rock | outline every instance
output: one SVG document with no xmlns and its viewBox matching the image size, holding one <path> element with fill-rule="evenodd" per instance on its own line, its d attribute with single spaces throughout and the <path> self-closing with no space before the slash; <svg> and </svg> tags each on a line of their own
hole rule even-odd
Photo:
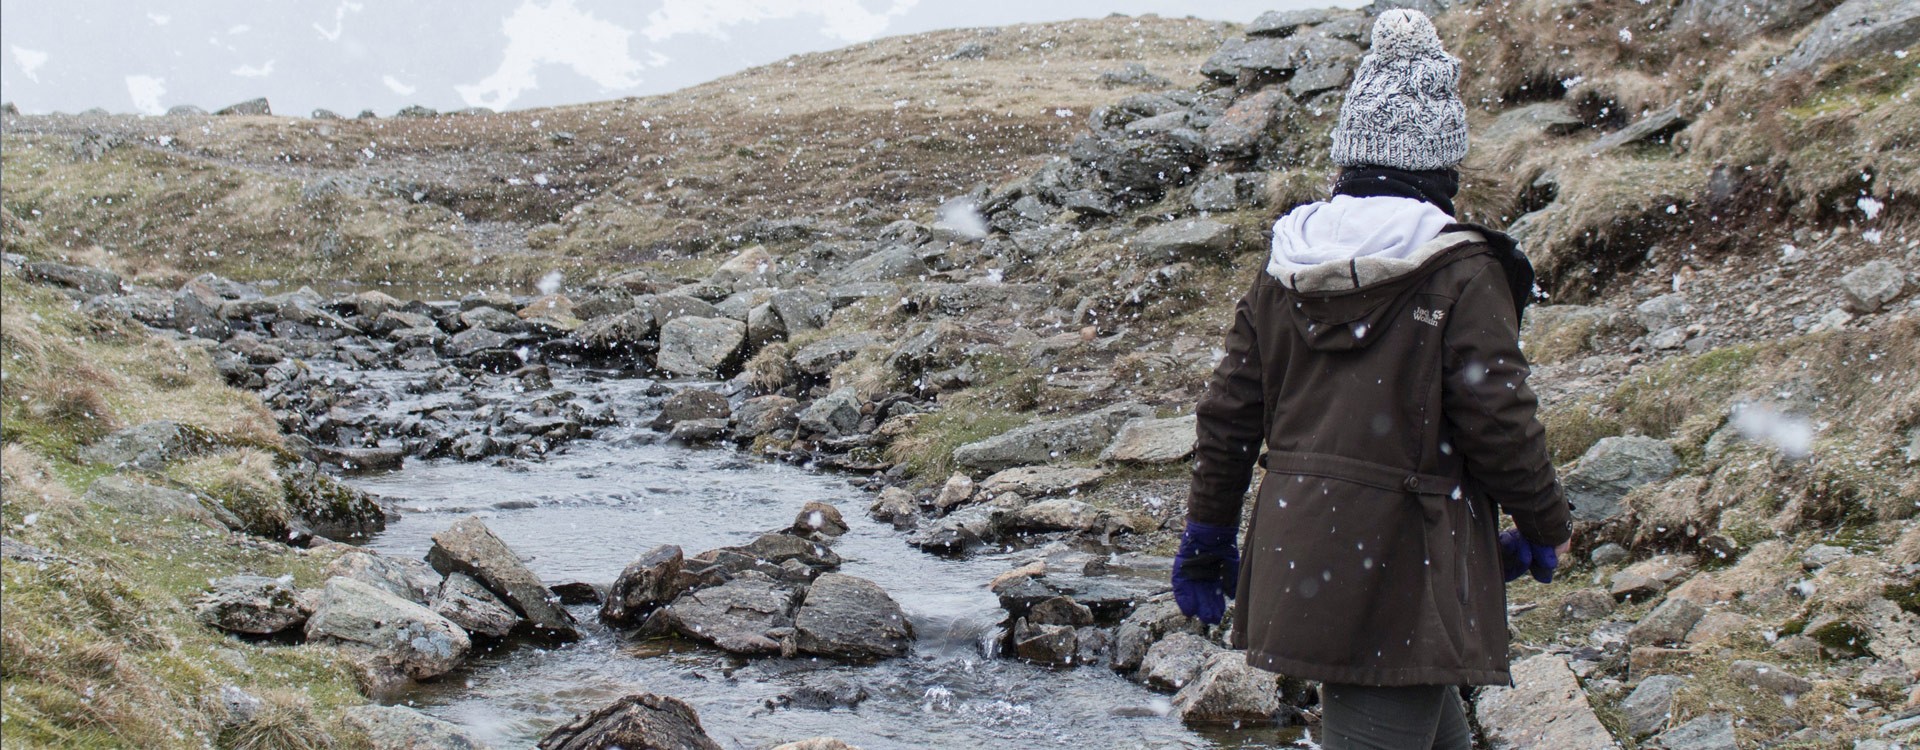
<svg viewBox="0 0 1920 750">
<path fill-rule="evenodd" d="M 1145 88 L 1163 88 L 1172 84 L 1170 80 L 1151 72 L 1141 63 L 1127 63 L 1122 68 L 1102 71 L 1099 77 L 1100 84 L 1108 89 L 1126 86 L 1135 86 Z"/>
<path fill-rule="evenodd" d="M 506 545 L 477 518 L 469 516 L 431 538 L 435 541 L 426 558 L 434 568 L 444 574 L 458 572 L 470 575 L 526 618 L 534 634 L 548 639 L 565 641 L 579 638 L 571 615 L 556 602 L 547 588 Z"/>
<path fill-rule="evenodd" d="M 992 475 L 980 483 L 978 489 L 981 494 L 996 497 L 1007 492 L 1013 492 L 1027 498 L 1039 498 L 1067 493 L 1097 483 L 1109 473 L 1103 469 L 1050 466 L 1023 466 L 1003 470 Z"/>
<path fill-rule="evenodd" d="M 994 524 L 990 511 L 978 506 L 964 508 L 919 529 L 908 535 L 905 541 L 910 545 L 932 553 L 951 555 L 960 554 L 992 535 Z"/>
<path fill-rule="evenodd" d="M 934 498 L 933 505 L 935 509 L 944 512 L 971 501 L 975 495 L 976 487 L 971 477 L 963 473 L 956 473 L 948 478 L 939 492 Z"/>
<path fill-rule="evenodd" d="M 316 535 L 337 539 L 365 536 L 384 529 L 387 515 L 377 497 L 316 471 L 307 472 L 283 471 L 282 488 L 289 506 Z"/>
<path fill-rule="evenodd" d="M 1164 464 L 1184 461 L 1194 452 L 1197 432 L 1197 414 L 1169 419 L 1134 419 L 1123 425 L 1113 442 L 1104 449 L 1099 458 L 1103 462 L 1138 464 Z"/>
<path fill-rule="evenodd" d="M 1557 135 L 1566 135 L 1586 127 L 1586 122 L 1575 113 L 1570 105 L 1560 99 L 1521 106 L 1503 113 L 1487 129 L 1482 137 L 1489 141 L 1502 141 L 1534 134 Z"/>
<path fill-rule="evenodd" d="M 363 705 L 346 709 L 342 714 L 343 723 L 367 736 L 370 750 L 487 750 L 490 746 L 457 725 L 427 716 L 413 709 L 401 706 Z"/>
<path fill-rule="evenodd" d="M 1657 675 L 1645 679 L 1620 703 L 1620 710 L 1625 716 L 1631 737 L 1637 740 L 1658 732 L 1665 726 L 1671 715 L 1675 694 L 1686 682 L 1680 677 L 1668 675 Z"/>
<path fill-rule="evenodd" d="M 102 295 L 117 295 L 123 291 L 123 281 L 117 274 L 104 269 L 47 262 L 31 262 L 20 267 L 19 276 L 26 281 L 63 287 L 74 291 L 82 298 L 90 298 Z"/>
<path fill-rule="evenodd" d="M 824 327 L 833 310 L 831 301 L 825 294 L 809 289 L 789 289 L 777 293 L 767 302 L 788 333 L 792 334 Z"/>
<path fill-rule="evenodd" d="M 1616 543 L 1607 542 L 1594 549 L 1590 554 L 1590 561 L 1597 566 L 1603 566 L 1612 565 L 1627 560 L 1631 554 L 1622 546 Z"/>
<path fill-rule="evenodd" d="M 1110 664 L 1115 670 L 1130 671 L 1139 668 L 1151 646 L 1160 639 L 1174 632 L 1204 633 L 1206 625 L 1181 613 L 1170 592 L 1164 592 L 1148 599 L 1133 609 L 1116 629 Z"/>
<path fill-rule="evenodd" d="M 1299 66 L 1287 83 L 1287 91 L 1297 99 L 1307 99 L 1321 92 L 1345 87 L 1361 55 L 1360 47 L 1347 41 L 1328 37 L 1309 37 L 1303 47 Z"/>
<path fill-rule="evenodd" d="M 1257 155 L 1264 141 L 1273 137 L 1279 123 L 1297 109 L 1297 104 L 1286 93 L 1282 87 L 1271 86 L 1238 100 L 1208 128 L 1204 137 L 1204 148 L 1218 159 L 1243 158 Z"/>
<path fill-rule="evenodd" d="M 620 313 L 593 318 L 572 332 L 571 337 L 592 351 L 612 353 L 632 353 L 646 350 L 657 335 L 659 329 L 651 310 L 646 308 L 633 308 Z"/>
<path fill-rule="evenodd" d="M 724 750 L 704 732 L 695 709 L 678 699 L 649 693 L 627 696 L 590 714 L 578 717 L 547 735 L 536 747 L 540 750 Z"/>
<path fill-rule="evenodd" d="M 852 681 L 833 676 L 827 676 L 823 679 L 811 680 L 792 691 L 767 702 L 770 707 L 786 707 L 810 710 L 827 711 L 836 708 L 856 708 L 871 696 L 869 691 L 864 687 Z"/>
<path fill-rule="evenodd" d="M 326 567 L 322 575 L 327 578 L 340 576 L 362 581 L 419 604 L 429 604 L 442 588 L 441 576 L 423 561 L 388 556 L 360 550 L 354 550 L 341 555 Z"/>
<path fill-rule="evenodd" d="M 848 283 L 889 281 L 920 278 L 931 272 L 918 249 L 908 245 L 897 245 L 880 250 L 846 266 L 828 273 L 826 277 L 837 282 Z M 811 312 L 804 312 L 806 321 L 815 321 L 818 316 Z"/>
<path fill-rule="evenodd" d="M 1824 16 L 1779 65 L 1787 72 L 1810 72 L 1831 62 L 1857 59 L 1907 48 L 1920 41 L 1920 7 L 1907 0 L 1848 0 Z"/>
<path fill-rule="evenodd" d="M 484 329 L 504 333 L 519 333 L 527 330 L 527 325 L 522 317 L 510 312 L 491 306 L 480 306 L 462 312 L 457 316 L 458 326 L 463 329 Z"/>
<path fill-rule="evenodd" d="M 216 438 L 200 428 L 172 421 L 152 421 L 114 432 L 81 449 L 78 454 L 82 461 L 119 468 L 123 467 L 151 471 L 161 470 L 172 461 L 200 454 L 217 447 Z"/>
<path fill-rule="evenodd" d="M 1829 6 L 1827 0 L 1684 0 L 1673 14 L 1672 28 L 1713 32 L 1732 38 L 1745 38 L 1757 32 L 1803 26 Z"/>
<path fill-rule="evenodd" d="M 959 447 L 954 451 L 953 460 L 961 466 L 986 471 L 996 471 L 1017 466 L 1048 463 L 1056 459 L 1104 448 L 1127 420 L 1152 416 L 1149 408 L 1136 404 L 1121 404 L 1080 416 L 1022 426 L 991 438 Z"/>
<path fill-rule="evenodd" d="M 1243 30 L 1247 37 L 1287 37 L 1301 26 L 1313 26 L 1350 13 L 1336 8 L 1312 8 L 1280 11 L 1270 11 L 1263 13 Z"/>
<path fill-rule="evenodd" d="M 228 513 L 224 519 L 199 497 L 188 493 L 142 482 L 116 475 L 97 479 L 82 496 L 82 500 L 89 505 L 114 509 L 126 513 L 157 518 L 178 518 L 196 522 L 216 530 L 239 529 L 245 525 Z"/>
<path fill-rule="evenodd" d="M 793 617 L 798 636 L 797 643 L 800 652 L 832 657 L 861 660 L 903 656 L 911 646 L 913 634 L 911 625 L 897 603 L 878 585 L 865 579 L 836 573 L 824 573 L 812 582 Z"/>
<path fill-rule="evenodd" d="M 837 437 L 855 433 L 860 425 L 861 413 L 857 392 L 851 387 L 838 389 L 817 400 L 801 411 L 797 418 L 798 426 L 803 433 Z"/>
<path fill-rule="evenodd" d="M 1573 516 L 1578 521 L 1602 523 L 1621 518 L 1626 510 L 1619 500 L 1635 487 L 1666 479 L 1678 468 L 1679 461 L 1671 446 L 1663 441 L 1639 436 L 1617 436 L 1600 439 L 1562 479 L 1567 498 L 1576 507 Z"/>
<path fill-rule="evenodd" d="M 1843 547 L 1818 543 L 1811 546 L 1800 555 L 1803 568 L 1810 571 L 1817 570 L 1844 560 L 1853 556 L 1851 551 Z"/>
<path fill-rule="evenodd" d="M 661 411 L 650 424 L 654 430 L 669 430 L 679 421 L 707 419 L 727 419 L 731 417 L 731 409 L 725 396 L 712 390 L 700 388 L 688 388 L 676 392 L 663 403 Z"/>
<path fill-rule="evenodd" d="M 1226 650 L 1208 639 L 1190 633 L 1178 632 L 1170 635 L 1151 646 L 1141 660 L 1138 677 L 1152 686 L 1167 690 L 1179 690 L 1194 681 L 1215 654 Z M 1244 662 L 1244 653 L 1239 656 Z"/>
<path fill-rule="evenodd" d="M 232 726 L 251 724 L 256 720 L 264 703 L 261 699 L 234 685 L 223 685 L 220 689 L 218 699 L 220 706 L 226 713 L 225 724 Z"/>
<path fill-rule="evenodd" d="M 314 613 L 304 626 L 308 641 L 332 642 L 370 652 L 376 667 L 383 672 L 414 679 L 430 678 L 453 670 L 471 645 L 467 634 L 454 623 L 420 605 L 363 582 L 337 576 L 328 580 Z"/>
<path fill-rule="evenodd" d="M 796 426 L 800 409 L 797 400 L 776 394 L 749 399 L 731 416 L 731 428 L 734 438 L 742 442 L 747 442 L 764 435 Z"/>
<path fill-rule="evenodd" d="M 849 744 L 836 738 L 828 737 L 816 737 L 775 746 L 770 750 L 861 750 L 857 747 Z"/>
<path fill-rule="evenodd" d="M 203 116 L 207 114 L 203 108 L 189 104 L 182 104 L 170 107 L 166 112 L 166 116 L 171 117 L 196 116 Z"/>
<path fill-rule="evenodd" d="M 1138 257 L 1151 260 L 1166 261 L 1219 259 L 1229 256 L 1234 247 L 1237 230 L 1231 225 L 1204 219 L 1193 219 L 1156 225 L 1134 236 L 1128 243 Z"/>
<path fill-rule="evenodd" d="M 1635 307 L 1634 319 L 1651 334 L 1685 325 L 1693 312 L 1692 306 L 1681 293 L 1669 293 L 1645 301 Z"/>
<path fill-rule="evenodd" d="M 1110 192 L 1123 202 L 1142 203 L 1158 199 L 1168 188 L 1183 185 L 1191 179 L 1204 159 L 1204 147 L 1199 136 L 1188 130 L 1171 133 L 1097 141 L 1072 151 L 1077 159 L 1083 159 L 1103 177 Z"/>
<path fill-rule="evenodd" d="M 1707 613 L 1686 636 L 1685 643 L 1689 645 L 1712 645 L 1720 643 L 1737 634 L 1748 632 L 1755 626 L 1752 618 L 1737 613 L 1720 610 Z"/>
<path fill-rule="evenodd" d="M 1630 317 L 1612 308 L 1575 305 L 1538 305 L 1530 309 L 1525 319 L 1522 336 L 1529 357 L 1544 362 L 1564 361 L 1599 350 L 1611 339 L 1626 340 L 1637 333 Z"/>
<path fill-rule="evenodd" d="M 338 467 L 349 473 L 359 473 L 379 471 L 396 471 L 402 468 L 405 457 L 405 450 L 397 446 L 360 447 L 314 446 L 313 457 L 319 463 Z"/>
<path fill-rule="evenodd" d="M 1738 660 L 1731 664 L 1728 671 L 1728 678 L 1751 688 L 1782 696 L 1804 694 L 1812 689 L 1812 683 L 1789 672 L 1777 665 L 1751 660 Z"/>
<path fill-rule="evenodd" d="M 1559 606 L 1561 614 L 1566 618 L 1577 621 L 1589 621 L 1599 619 L 1611 613 L 1616 603 L 1614 599 L 1607 591 L 1599 589 L 1581 589 L 1570 593 L 1561 599 Z"/>
<path fill-rule="evenodd" d="M 431 610 L 473 634 L 503 639 L 522 621 L 518 613 L 470 576 L 456 572 L 446 576 L 431 604 Z"/>
<path fill-rule="evenodd" d="M 1647 678 L 1651 672 L 1669 668 L 1684 659 L 1692 656 L 1696 653 L 1687 649 L 1677 649 L 1647 646 L 1633 647 L 1628 656 L 1628 676 L 1630 682 Z"/>
<path fill-rule="evenodd" d="M 1015 657 L 1034 663 L 1057 665 L 1073 664 L 1079 652 L 1076 630 L 1073 626 L 1033 624 L 1024 618 L 1018 618 L 1009 635 L 1012 653 Z"/>
<path fill-rule="evenodd" d="M 728 423 L 725 419 L 697 419 L 681 421 L 675 424 L 669 435 L 670 441 L 686 444 L 701 444 L 716 441 L 726 436 Z"/>
<path fill-rule="evenodd" d="M 750 655 L 768 655 L 782 653 L 783 639 L 792 637 L 794 630 L 793 612 L 795 593 L 763 573 L 749 570 L 716 587 L 689 591 L 655 612 L 649 620 L 649 626 L 662 628 L 734 653 Z"/>
<path fill-rule="evenodd" d="M 835 537 L 845 534 L 849 529 L 840 511 L 834 506 L 816 501 L 809 501 L 797 515 L 790 529 L 793 534 L 805 537 L 817 535 Z"/>
<path fill-rule="evenodd" d="M 214 115 L 227 116 L 239 115 L 250 116 L 268 116 L 272 114 L 269 102 L 266 98 L 260 97 L 231 105 L 215 111 Z"/>
<path fill-rule="evenodd" d="M 740 362 L 746 335 L 746 325 L 742 322 L 721 318 L 679 317 L 661 327 L 657 367 L 664 372 L 682 377 L 703 378 L 723 377 Z"/>
<path fill-rule="evenodd" d="M 1874 260 L 1854 269 L 1841 277 L 1838 282 L 1844 297 L 1844 306 L 1853 313 L 1866 314 L 1877 312 L 1902 294 L 1905 284 L 1905 274 L 1897 267 L 1885 260 Z M 1916 33 L 1920 33 L 1920 23 L 1916 23 Z"/>
<path fill-rule="evenodd" d="M 1628 631 L 1627 639 L 1630 646 L 1654 645 L 1664 645 L 1682 642 L 1705 613 L 1704 608 L 1691 600 L 1673 597 L 1669 597 Z"/>
<path fill-rule="evenodd" d="M 231 632 L 255 635 L 268 635 L 304 625 L 312 611 L 311 603 L 303 603 L 299 594 L 288 581 L 251 575 L 236 575 L 214 581 L 212 589 L 195 603 L 195 617 L 204 624 Z"/>
<path fill-rule="evenodd" d="M 1645 141 L 1662 142 L 1668 137 L 1690 125 L 1691 119 L 1681 113 L 1679 105 L 1675 104 L 1646 114 L 1625 128 L 1602 137 L 1588 147 L 1589 155 L 1596 155 L 1625 146 Z"/>
<path fill-rule="evenodd" d="M 1196 185 L 1188 204 L 1197 211 L 1225 212 L 1264 205 L 1265 177 L 1260 173 L 1224 174 L 1207 179 Z"/>
<path fill-rule="evenodd" d="M 789 560 L 797 560 L 808 567 L 826 569 L 838 567 L 843 560 L 826 545 L 790 533 L 774 532 L 764 534 L 748 545 L 729 549 L 775 564 L 783 563 Z"/>
<path fill-rule="evenodd" d="M 1200 73 L 1223 83 L 1234 83 L 1244 72 L 1258 74 L 1291 71 L 1295 64 L 1295 50 L 1299 46 L 1290 39 L 1258 38 L 1254 39 L 1229 39 L 1210 57 L 1201 65 Z"/>
<path fill-rule="evenodd" d="M 887 487 L 881 491 L 875 500 L 869 507 L 869 515 L 876 520 L 893 525 L 897 528 L 908 528 L 918 523 L 920 511 L 910 492 L 898 487 Z"/>
<path fill-rule="evenodd" d="M 1630 566 L 1614 574 L 1610 580 L 1610 594 L 1618 601 L 1645 601 L 1657 596 L 1677 583 L 1691 571 L 1691 565 L 1677 557 L 1666 554 Z"/>
<path fill-rule="evenodd" d="M 1523 748 L 1563 748 L 1567 750 L 1612 750 L 1617 747 L 1606 728 L 1602 725 L 1564 657 L 1543 653 L 1512 664 L 1511 671 L 1514 687 L 1484 687 L 1476 699 L 1475 714 L 1492 750 L 1515 750 Z"/>
<path fill-rule="evenodd" d="M 564 605 L 601 604 L 603 599 L 601 592 L 592 584 L 580 581 L 572 581 L 553 585 L 549 587 L 549 591 Z"/>
<path fill-rule="evenodd" d="M 464 359 L 490 352 L 503 351 L 513 345 L 514 339 L 507 334 L 483 328 L 469 328 L 448 338 L 443 349 L 448 356 L 460 359 Z"/>
<path fill-rule="evenodd" d="M 1020 582 L 1024 579 L 1044 576 L 1047 568 L 1045 559 L 1034 561 L 999 574 L 989 581 L 988 586 L 989 590 L 997 594 L 1001 593 L 1003 589 Z"/>
<path fill-rule="evenodd" d="M 825 378 L 836 366 L 853 359 L 865 348 L 882 342 L 877 336 L 866 332 L 858 332 L 830 337 L 808 344 L 795 351 L 791 358 L 794 367 L 800 372 L 819 378 Z"/>
<path fill-rule="evenodd" d="M 648 310 L 658 326 L 663 327 L 672 321 L 683 317 L 712 318 L 724 318 L 713 305 L 701 299 L 683 294 L 669 293 L 658 295 L 644 295 L 636 299 L 636 307 Z"/>
<path fill-rule="evenodd" d="M 616 625 L 633 625 L 657 608 L 672 601 L 687 589 L 681 575 L 685 565 L 684 554 L 680 547 L 673 545 L 663 545 L 647 552 L 625 567 L 607 594 L 600 613 L 603 620 Z"/>
<path fill-rule="evenodd" d="M 1173 705 L 1183 722 L 1190 724 L 1214 724 L 1271 721 L 1281 708 L 1279 675 L 1246 664 L 1246 653 L 1237 651 L 1222 651 L 1209 655 L 1195 678 L 1174 696 Z"/>
<path fill-rule="evenodd" d="M 1092 610 L 1066 596 L 1056 596 L 1041 601 L 1031 606 L 1025 615 L 1030 623 L 1036 625 L 1064 625 L 1076 627 L 1086 626 L 1094 624 L 1094 616 Z"/>
<path fill-rule="evenodd" d="M 1040 531 L 1102 532 L 1116 530 L 1132 531 L 1132 520 L 1072 498 L 1053 498 L 1019 508 L 1005 523 L 1006 530 Z"/>
<path fill-rule="evenodd" d="M 1668 750 L 1738 750 L 1732 716 L 1725 714 L 1711 714 L 1695 718 L 1655 738 L 1652 746 Z"/>
</svg>

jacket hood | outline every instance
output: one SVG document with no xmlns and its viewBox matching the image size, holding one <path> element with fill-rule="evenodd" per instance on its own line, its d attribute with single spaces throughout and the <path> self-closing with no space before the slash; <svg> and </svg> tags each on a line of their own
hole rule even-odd
<svg viewBox="0 0 1920 750">
<path fill-rule="evenodd" d="M 1298 288 L 1292 281 L 1297 278 L 1309 282 L 1318 273 L 1340 275 L 1352 263 L 1367 265 L 1370 271 L 1392 273 L 1408 271 L 1419 265 L 1423 249 L 1455 220 L 1433 204 L 1404 197 L 1334 195 L 1330 200 L 1298 206 L 1275 223 L 1268 273 L 1291 288 Z"/>
</svg>

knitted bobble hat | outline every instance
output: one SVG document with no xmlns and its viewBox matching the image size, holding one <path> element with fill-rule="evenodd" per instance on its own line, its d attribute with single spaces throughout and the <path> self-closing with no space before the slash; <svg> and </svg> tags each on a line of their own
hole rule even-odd
<svg viewBox="0 0 1920 750">
<path fill-rule="evenodd" d="M 1342 167 L 1378 166 L 1417 171 L 1456 167 L 1469 152 L 1465 108 L 1458 94 L 1459 60 L 1447 54 L 1430 19 L 1416 10 L 1396 9 L 1380 15 L 1373 26 L 1371 49 L 1359 66 L 1334 131 L 1331 155 L 1334 163 Z"/>
</svg>

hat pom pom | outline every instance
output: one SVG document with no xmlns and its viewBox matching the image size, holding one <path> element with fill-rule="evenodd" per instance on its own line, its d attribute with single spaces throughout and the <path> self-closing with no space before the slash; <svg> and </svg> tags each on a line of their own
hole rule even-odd
<svg viewBox="0 0 1920 750">
<path fill-rule="evenodd" d="M 1434 56 L 1444 54 L 1444 50 L 1435 28 L 1428 17 L 1418 11 L 1406 9 L 1395 9 L 1387 12 L 1378 17 L 1373 28 L 1371 48 L 1371 53 L 1399 57 Z"/>
</svg>

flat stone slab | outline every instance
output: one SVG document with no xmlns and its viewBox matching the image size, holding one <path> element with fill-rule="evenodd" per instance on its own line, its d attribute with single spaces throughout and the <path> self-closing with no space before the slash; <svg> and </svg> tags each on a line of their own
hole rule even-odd
<svg viewBox="0 0 1920 750">
<path fill-rule="evenodd" d="M 1100 454 L 1100 460 L 1106 462 L 1137 464 L 1166 464 L 1184 461 L 1194 453 L 1197 439 L 1197 415 L 1164 419 L 1134 419 L 1125 424 L 1108 447 Z"/>
<path fill-rule="evenodd" d="M 1514 687 L 1491 687 L 1483 690 L 1476 703 L 1475 712 L 1492 750 L 1521 750 L 1531 748 L 1554 748 L 1564 750 L 1612 750 L 1619 747 L 1596 715 L 1577 679 L 1564 657 L 1547 654 L 1530 658 L 1511 665 Z"/>
<path fill-rule="evenodd" d="M 573 640 L 579 638 L 573 618 L 556 600 L 546 586 L 515 554 L 476 517 L 467 517 L 445 531 L 432 536 L 434 543 L 428 554 L 428 562 L 443 575 L 458 572 L 471 576 L 527 619 L 536 634 L 555 640 Z"/>
</svg>

